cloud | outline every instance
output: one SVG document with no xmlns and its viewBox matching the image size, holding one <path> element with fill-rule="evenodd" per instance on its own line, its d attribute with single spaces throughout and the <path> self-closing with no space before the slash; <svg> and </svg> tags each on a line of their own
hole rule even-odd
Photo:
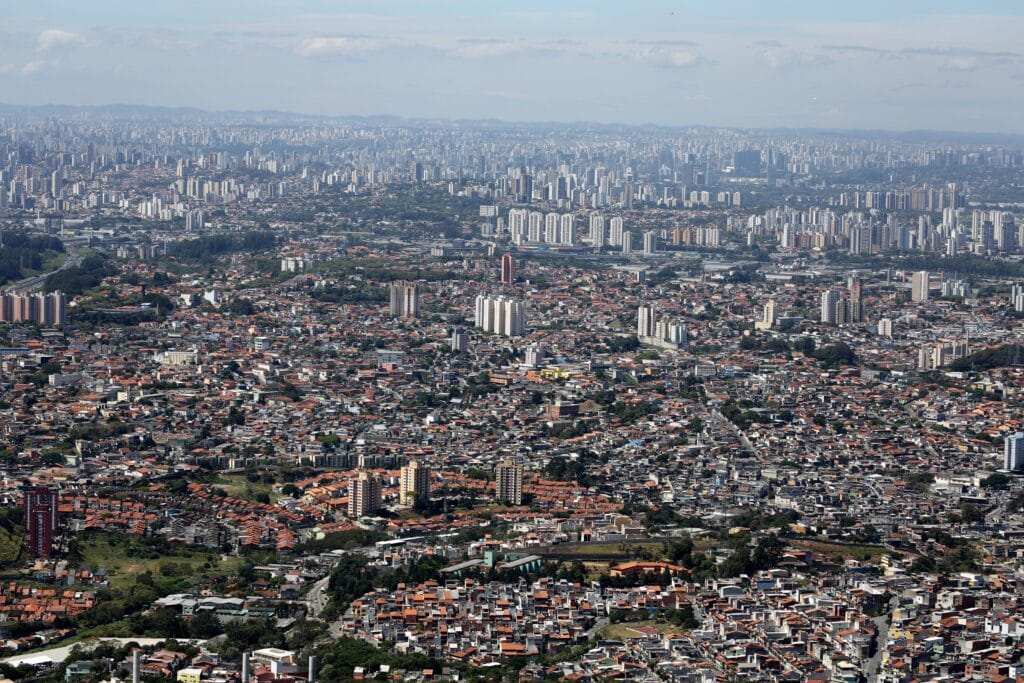
<svg viewBox="0 0 1024 683">
<path fill-rule="evenodd" d="M 302 57 L 317 58 L 340 57 L 355 57 L 382 50 L 395 44 L 387 39 L 366 36 L 318 36 L 303 39 L 295 49 L 295 53 Z"/>
<path fill-rule="evenodd" d="M 517 40 L 482 38 L 464 38 L 456 40 L 452 45 L 439 45 L 438 49 L 449 56 L 470 59 L 504 57 L 520 54 L 539 54 L 543 52 L 551 53 L 554 49 L 549 45 Z"/>
<path fill-rule="evenodd" d="M 52 64 L 45 60 L 33 60 L 20 67 L 20 73 L 24 75 L 31 75 L 44 70 Z"/>
<path fill-rule="evenodd" d="M 30 76 L 41 72 L 53 66 L 54 62 L 47 60 L 34 60 L 21 64 L 11 63 L 6 63 L 0 64 L 0 75 L 15 75 Z"/>
<path fill-rule="evenodd" d="M 80 34 L 57 29 L 49 29 L 41 32 L 37 39 L 37 50 L 44 52 L 67 47 L 79 46 L 85 44 L 85 40 Z"/>
<path fill-rule="evenodd" d="M 822 45 L 819 49 L 839 55 L 852 56 L 861 55 L 893 60 L 922 59 L 936 61 L 936 68 L 943 71 L 968 72 L 984 67 L 1006 65 L 1021 61 L 1022 55 L 1017 52 L 984 50 L 969 47 L 949 46 L 909 47 L 893 50 L 860 45 Z"/>
<path fill-rule="evenodd" d="M 697 44 L 687 41 L 651 41 L 649 42 L 611 42 L 592 47 L 581 45 L 576 51 L 579 55 L 609 61 L 624 61 L 666 68 L 687 69 L 711 63 L 709 59 L 699 50 Z"/>
<path fill-rule="evenodd" d="M 370 36 L 318 36 L 302 39 L 293 50 L 296 55 L 307 58 L 350 58 L 387 50 L 412 50 L 429 51 L 449 58 L 470 60 L 506 58 L 520 56 L 558 55 L 606 61 L 636 63 L 669 68 L 689 68 L 709 63 L 696 44 L 688 41 L 660 41 L 638 42 L 610 41 L 597 43 L 555 39 L 543 41 L 484 37 L 465 37 L 421 40 L 413 38 Z"/>
<path fill-rule="evenodd" d="M 770 69 L 778 71 L 784 71 L 807 67 L 819 67 L 833 65 L 836 61 L 827 54 L 820 52 L 811 52 L 789 48 L 776 41 L 760 41 L 754 44 L 758 48 L 755 53 L 759 61 Z"/>
</svg>

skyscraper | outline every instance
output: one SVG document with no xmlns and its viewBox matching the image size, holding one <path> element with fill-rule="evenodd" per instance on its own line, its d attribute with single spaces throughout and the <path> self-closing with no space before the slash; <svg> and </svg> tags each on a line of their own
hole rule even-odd
<svg viewBox="0 0 1024 683">
<path fill-rule="evenodd" d="M 48 558 L 52 555 L 53 539 L 58 529 L 59 517 L 59 496 L 56 491 L 43 487 L 29 487 L 24 490 L 24 497 L 23 506 L 26 529 L 26 540 L 30 551 L 35 558 Z"/>
<path fill-rule="evenodd" d="M 502 256 L 501 263 L 501 267 L 500 280 L 502 285 L 511 285 L 514 283 L 515 273 L 515 263 L 511 253 L 506 253 Z"/>
<path fill-rule="evenodd" d="M 1004 469 L 1014 472 L 1024 472 L 1024 432 L 1019 432 L 1006 436 L 1004 442 Z"/>
<path fill-rule="evenodd" d="M 643 304 L 638 309 L 637 336 L 641 338 L 649 338 L 655 336 L 656 330 L 655 309 L 653 305 L 649 304 Z"/>
<path fill-rule="evenodd" d="M 560 219 L 560 243 L 564 245 L 571 246 L 575 245 L 576 241 L 576 236 L 574 215 L 570 213 L 562 215 Z"/>
<path fill-rule="evenodd" d="M 417 286 L 413 283 L 405 282 L 398 282 L 390 284 L 390 305 L 389 309 L 391 316 L 405 318 L 414 318 L 418 316 L 419 308 L 419 294 Z"/>
<path fill-rule="evenodd" d="M 612 246 L 620 246 L 623 244 L 624 234 L 624 220 L 620 217 L 612 217 L 609 222 L 609 233 L 608 244 Z"/>
<path fill-rule="evenodd" d="M 522 505 L 523 467 L 510 458 L 506 458 L 496 468 L 497 501 L 517 505 Z"/>
<path fill-rule="evenodd" d="M 917 302 L 924 302 L 929 300 L 929 282 L 930 276 L 928 271 L 918 271 L 913 274 L 912 279 L 912 301 Z"/>
<path fill-rule="evenodd" d="M 430 486 L 430 470 L 417 460 L 413 460 L 401 468 L 400 473 L 399 501 L 402 506 L 411 506 L 418 502 L 429 500 Z"/>
<path fill-rule="evenodd" d="M 646 231 L 643 235 L 643 253 L 649 256 L 657 253 L 658 249 L 657 233 L 653 231 Z"/>
<path fill-rule="evenodd" d="M 832 324 L 837 324 L 839 317 L 838 308 L 842 303 L 838 290 L 834 289 L 829 289 L 821 294 L 820 317 L 821 323 Z"/>
<path fill-rule="evenodd" d="M 491 333 L 506 336 L 519 336 L 525 333 L 525 307 L 522 301 L 510 297 L 485 295 L 476 296 L 475 305 L 475 327 Z"/>
<path fill-rule="evenodd" d="M 593 247 L 600 248 L 606 246 L 606 233 L 604 216 L 595 212 L 590 217 L 590 221 L 589 225 L 590 231 L 590 242 Z"/>
<path fill-rule="evenodd" d="M 381 485 L 377 477 L 365 471 L 360 471 L 358 476 L 349 480 L 348 495 L 348 516 L 357 518 L 373 514 L 381 507 Z"/>
<path fill-rule="evenodd" d="M 863 312 L 862 295 L 862 284 L 860 278 L 856 276 L 850 276 L 847 283 L 847 287 L 849 295 L 849 313 L 848 318 L 849 322 L 855 323 L 862 322 L 864 318 Z"/>
</svg>

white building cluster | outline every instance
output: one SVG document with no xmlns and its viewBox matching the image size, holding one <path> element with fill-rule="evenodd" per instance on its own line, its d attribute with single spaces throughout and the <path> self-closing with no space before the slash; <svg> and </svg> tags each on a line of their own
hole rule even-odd
<svg viewBox="0 0 1024 683">
<path fill-rule="evenodd" d="M 475 327 L 490 333 L 511 337 L 524 335 L 525 331 L 525 304 L 520 300 L 505 296 L 477 295 L 475 305 Z"/>
</svg>

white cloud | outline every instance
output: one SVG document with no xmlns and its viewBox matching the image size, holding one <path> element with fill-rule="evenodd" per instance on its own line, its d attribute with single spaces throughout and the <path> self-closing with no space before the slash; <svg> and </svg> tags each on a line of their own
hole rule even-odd
<svg viewBox="0 0 1024 683">
<path fill-rule="evenodd" d="M 82 45 L 86 42 L 80 34 L 57 29 L 49 29 L 41 32 L 38 37 L 37 42 L 37 49 L 43 52 L 66 47 Z"/>
<path fill-rule="evenodd" d="M 35 74 L 47 68 L 51 64 L 45 60 L 33 60 L 20 67 L 20 72 L 24 75 L 30 75 Z"/>
<path fill-rule="evenodd" d="M 319 36 L 304 39 L 295 49 L 296 54 L 303 57 L 351 57 L 358 56 L 384 49 L 390 45 L 391 41 L 379 38 L 363 36 Z"/>
</svg>

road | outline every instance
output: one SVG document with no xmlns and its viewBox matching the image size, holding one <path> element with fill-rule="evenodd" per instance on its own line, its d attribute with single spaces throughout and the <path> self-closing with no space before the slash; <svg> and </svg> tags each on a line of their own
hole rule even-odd
<svg viewBox="0 0 1024 683">
<path fill-rule="evenodd" d="M 753 455 L 757 456 L 758 452 L 749 440 L 744 432 L 726 417 L 716 408 L 711 411 L 713 415 L 727 425 L 737 436 L 744 448 L 746 450 Z"/>
<path fill-rule="evenodd" d="M 85 649 L 90 649 L 102 643 L 114 643 L 120 646 L 134 642 L 141 646 L 155 645 L 169 638 L 160 638 L 134 637 L 136 638 L 100 638 L 93 641 L 81 641 L 70 645 L 60 646 L 48 649 L 32 651 L 0 660 L 0 662 L 15 667 L 23 663 L 36 665 L 65 662 L 74 647 Z M 179 639 L 178 642 L 185 642 L 200 646 L 206 640 L 188 639 Z"/>
<path fill-rule="evenodd" d="M 898 606 L 898 600 L 893 597 L 888 606 L 888 611 L 883 615 L 872 619 L 878 630 L 878 634 L 876 651 L 873 657 L 866 662 L 864 671 L 867 675 L 867 679 L 869 683 L 873 683 L 878 680 L 879 673 L 882 657 L 886 648 L 889 637 L 889 630 L 892 611 Z"/>
<path fill-rule="evenodd" d="M 21 294 L 30 293 L 40 290 L 48 277 L 63 270 L 80 265 L 84 258 L 81 253 L 73 248 L 69 248 L 67 257 L 60 267 L 52 271 L 32 276 L 7 285 L 3 289 L 8 292 Z"/>
<path fill-rule="evenodd" d="M 326 607 L 329 601 L 329 597 L 327 593 L 327 588 L 329 583 L 330 575 L 328 575 L 314 583 L 310 589 L 306 594 L 304 600 L 307 605 L 309 616 L 318 618 Z"/>
</svg>

